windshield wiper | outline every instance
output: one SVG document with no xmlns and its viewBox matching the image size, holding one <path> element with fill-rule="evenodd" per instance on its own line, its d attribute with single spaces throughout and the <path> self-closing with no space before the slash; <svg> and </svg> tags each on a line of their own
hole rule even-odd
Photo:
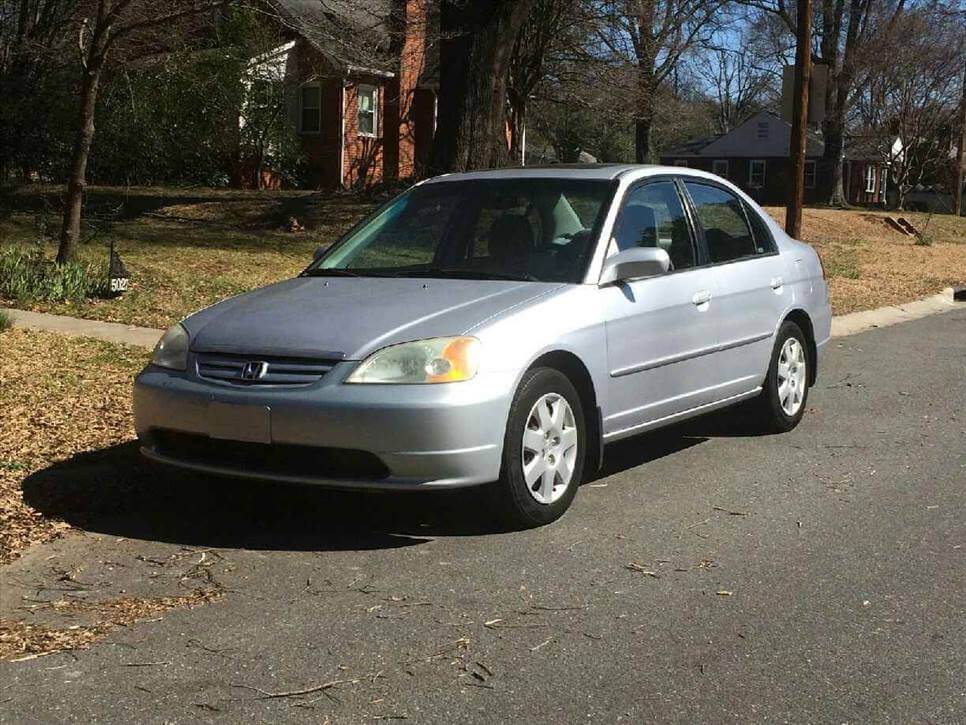
<svg viewBox="0 0 966 725">
<path fill-rule="evenodd" d="M 486 280 L 487 279 L 499 280 L 522 281 L 540 282 L 541 280 L 533 275 L 525 272 L 512 273 L 507 272 L 476 270 L 461 268 L 450 268 L 432 267 L 424 271 L 420 272 L 420 276 L 436 276 Z"/>
<path fill-rule="evenodd" d="M 341 268 L 317 268 L 306 270 L 301 276 L 314 277 L 323 277 L 327 276 L 338 277 L 392 277 L 400 275 L 384 272 L 378 272 L 364 269 L 357 271 Z"/>
<path fill-rule="evenodd" d="M 342 277 L 356 277 L 360 276 L 359 274 L 346 269 L 328 268 L 317 268 L 307 270 L 302 273 L 302 276 L 311 277 L 321 277 L 325 276 Z"/>
</svg>

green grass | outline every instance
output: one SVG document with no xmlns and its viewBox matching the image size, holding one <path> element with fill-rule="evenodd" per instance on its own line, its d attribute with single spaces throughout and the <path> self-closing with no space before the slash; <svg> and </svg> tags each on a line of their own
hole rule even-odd
<svg viewBox="0 0 966 725">
<path fill-rule="evenodd" d="M 829 279 L 836 278 L 843 278 L 853 280 L 858 280 L 861 276 L 861 267 L 858 255 L 853 249 L 843 248 L 838 250 L 833 254 L 828 254 L 825 260 L 825 266 L 826 274 Z"/>
<path fill-rule="evenodd" d="M 107 290 L 106 269 L 98 269 L 97 265 L 74 262 L 58 265 L 39 248 L 25 248 L 15 245 L 0 249 L 0 296 L 22 303 L 41 302 L 82 302 L 87 299 L 104 296 Z"/>
<path fill-rule="evenodd" d="M 9 314 L 3 311 L 0 311 L 0 333 L 4 332 L 11 328 L 13 324 Z"/>
</svg>

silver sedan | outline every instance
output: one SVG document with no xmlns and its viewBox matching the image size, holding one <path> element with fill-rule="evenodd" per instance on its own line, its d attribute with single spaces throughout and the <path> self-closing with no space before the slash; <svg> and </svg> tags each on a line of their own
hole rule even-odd
<svg viewBox="0 0 966 725">
<path fill-rule="evenodd" d="M 762 428 L 786 432 L 800 422 L 830 329 L 828 290 L 819 258 L 811 247 L 790 238 L 747 195 L 717 176 L 684 168 L 604 165 L 516 169 L 448 175 L 420 183 L 372 214 L 317 257 L 300 276 L 222 302 L 188 317 L 167 331 L 135 385 L 136 426 L 144 455 L 164 463 L 220 474 L 355 488 L 403 490 L 487 485 L 505 516 L 522 526 L 546 524 L 566 512 L 584 475 L 601 464 L 605 444 L 743 401 L 754 407 Z"/>
</svg>

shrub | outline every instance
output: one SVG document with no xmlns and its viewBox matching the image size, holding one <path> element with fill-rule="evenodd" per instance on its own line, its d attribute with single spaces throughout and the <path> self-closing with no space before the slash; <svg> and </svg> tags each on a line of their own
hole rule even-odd
<svg viewBox="0 0 966 725">
<path fill-rule="evenodd" d="M 79 301 L 91 297 L 104 296 L 107 290 L 106 270 L 99 269 L 96 265 L 73 262 L 59 265 L 48 259 L 41 250 L 9 249 L 0 250 L 0 296 L 21 301 L 43 301 L 50 302 Z"/>
<path fill-rule="evenodd" d="M 0 310 L 0 333 L 4 332 L 12 327 L 12 321 L 9 315 L 4 311 Z"/>
</svg>

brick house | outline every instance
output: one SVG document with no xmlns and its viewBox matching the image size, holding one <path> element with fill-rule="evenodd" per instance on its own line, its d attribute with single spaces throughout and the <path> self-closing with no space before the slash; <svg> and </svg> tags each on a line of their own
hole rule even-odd
<svg viewBox="0 0 966 725">
<path fill-rule="evenodd" d="M 730 180 L 760 203 L 778 205 L 786 204 L 789 167 L 788 155 L 791 136 L 791 124 L 772 112 L 761 111 L 726 134 L 692 140 L 663 154 L 660 159 L 663 164 L 685 166 L 709 171 Z M 879 140 L 868 137 L 846 138 L 843 166 L 843 185 L 846 198 L 850 204 L 871 206 L 885 204 L 888 181 L 888 166 L 879 148 Z M 820 162 L 825 148 L 821 136 L 810 130 L 806 139 L 805 203 L 817 203 L 823 174 L 828 172 Z M 898 150 L 892 145 L 893 156 Z"/>
<path fill-rule="evenodd" d="M 252 61 L 263 77 L 269 67 L 286 89 L 290 107 L 289 120 L 293 124 L 308 164 L 310 185 L 319 188 L 345 188 L 370 185 L 385 180 L 412 177 L 428 160 L 435 128 L 437 83 L 434 71 L 438 66 L 428 32 L 430 0 L 285 0 L 267 0 L 286 42 Z"/>
</svg>

